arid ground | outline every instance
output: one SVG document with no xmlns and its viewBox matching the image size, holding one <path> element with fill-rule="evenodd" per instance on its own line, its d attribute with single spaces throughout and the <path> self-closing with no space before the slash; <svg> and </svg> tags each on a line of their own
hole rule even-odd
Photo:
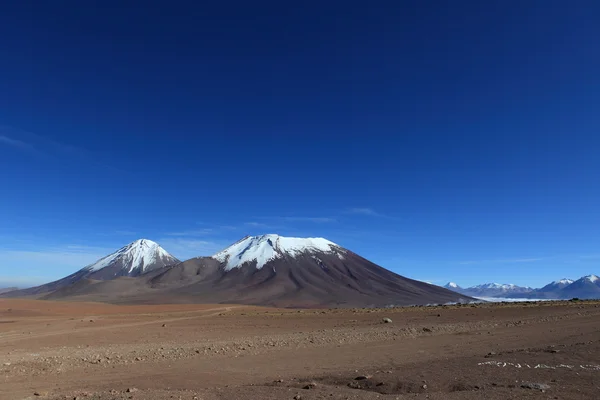
<svg viewBox="0 0 600 400">
<path fill-rule="evenodd" d="M 374 309 L 291 310 L 231 305 L 118 305 L 9 299 L 0 301 L 0 399 L 7 399 L 413 399 L 600 399 L 600 302 L 558 302 Z"/>
</svg>

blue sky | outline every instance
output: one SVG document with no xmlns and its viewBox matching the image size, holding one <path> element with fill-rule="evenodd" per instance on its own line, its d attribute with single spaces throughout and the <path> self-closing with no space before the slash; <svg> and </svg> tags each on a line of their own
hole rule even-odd
<svg viewBox="0 0 600 400">
<path fill-rule="evenodd" d="M 207 6 L 196 2 L 147 2 L 143 9 L 130 2 L 103 2 L 102 9 L 74 1 L 22 2 L 4 5 L 0 25 L 0 143 L 0 286 L 14 284 L 24 286 L 61 277 L 140 237 L 153 239 L 180 258 L 211 254 L 247 234 L 278 233 L 283 235 L 324 236 L 400 274 L 441 284 L 451 279 L 464 286 L 492 281 L 540 286 L 554 279 L 600 273 L 600 184 L 600 61 L 598 3 L 549 1 L 369 2 L 231 2 Z"/>
</svg>

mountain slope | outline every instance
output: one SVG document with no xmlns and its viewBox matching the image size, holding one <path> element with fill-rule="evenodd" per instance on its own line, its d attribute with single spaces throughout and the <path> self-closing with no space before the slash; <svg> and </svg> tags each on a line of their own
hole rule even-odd
<svg viewBox="0 0 600 400">
<path fill-rule="evenodd" d="M 76 283 L 82 280 L 109 280 L 121 277 L 136 277 L 148 272 L 172 265 L 180 262 L 154 242 L 146 239 L 141 239 L 133 242 L 68 276 L 53 282 L 32 288 L 17 291 L 3 294 L 7 297 L 13 297 L 44 294 L 52 292 Z"/>
<path fill-rule="evenodd" d="M 9 292 L 18 290 L 18 288 L 16 287 L 10 287 L 6 288 L 0 288 L 0 294 L 7 293 Z"/>
</svg>

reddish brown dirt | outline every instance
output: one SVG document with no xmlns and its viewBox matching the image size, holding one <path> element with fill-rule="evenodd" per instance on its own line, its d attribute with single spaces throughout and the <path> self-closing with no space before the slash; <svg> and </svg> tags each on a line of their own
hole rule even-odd
<svg viewBox="0 0 600 400">
<path fill-rule="evenodd" d="M 24 300 L 0 300 L 0 399 L 284 399 L 600 399 L 600 302 L 573 302 L 379 309 L 287 310 L 231 305 L 151 305 L 133 306 Z M 382 318 L 391 318 L 393 323 L 383 323 Z"/>
</svg>

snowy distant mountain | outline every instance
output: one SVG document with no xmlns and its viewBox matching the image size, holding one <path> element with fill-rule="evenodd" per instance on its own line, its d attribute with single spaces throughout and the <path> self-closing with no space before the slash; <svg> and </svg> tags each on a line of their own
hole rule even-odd
<svg viewBox="0 0 600 400">
<path fill-rule="evenodd" d="M 456 292 L 474 297 L 518 298 L 543 299 L 569 299 L 573 298 L 590 299 L 600 298 L 600 278 L 595 275 L 587 275 L 575 281 L 571 279 L 564 278 L 550 283 L 539 289 L 533 289 L 529 287 L 521 287 L 516 285 L 508 284 L 489 283 L 470 287 L 464 289 L 453 283 L 443 286 Z"/>
<path fill-rule="evenodd" d="M 464 294 L 475 297 L 504 297 L 523 296 L 533 291 L 533 289 L 529 287 L 522 287 L 512 284 L 487 283 L 460 290 L 462 294 Z"/>
<path fill-rule="evenodd" d="M 457 291 L 462 290 L 462 288 L 457 284 L 453 282 L 448 282 L 447 284 L 443 286 L 445 288 L 450 290 Z"/>
<path fill-rule="evenodd" d="M 534 290 L 529 287 L 522 287 L 512 284 L 487 283 L 466 288 L 463 288 L 454 282 L 450 282 L 443 287 L 468 296 L 475 297 L 523 297 Z"/>
<path fill-rule="evenodd" d="M 159 269 L 179 263 L 179 260 L 172 256 L 156 243 L 150 240 L 145 239 L 141 239 L 133 242 L 66 277 L 48 284 L 4 294 L 6 296 L 11 296 L 34 295 L 51 292 L 83 280 L 109 280 L 121 277 L 136 277 L 148 272 Z"/>
<path fill-rule="evenodd" d="M 559 294 L 561 298 L 576 298 L 574 297 L 585 299 L 600 298 L 600 278 L 595 275 L 589 275 L 581 278 L 572 283 L 561 290 Z"/>
<path fill-rule="evenodd" d="M 570 279 L 564 278 L 565 279 L 558 280 L 550 283 L 540 289 L 535 290 L 538 292 L 549 293 L 559 292 L 557 291 L 559 291 L 574 283 L 574 281 Z"/>
</svg>

